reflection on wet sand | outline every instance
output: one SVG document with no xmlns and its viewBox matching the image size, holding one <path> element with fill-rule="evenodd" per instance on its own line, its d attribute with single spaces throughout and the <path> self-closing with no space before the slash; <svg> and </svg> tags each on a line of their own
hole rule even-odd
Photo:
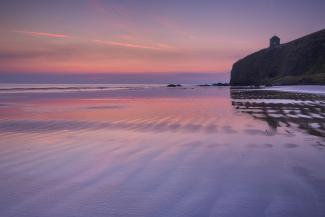
<svg viewBox="0 0 325 217">
<path fill-rule="evenodd" d="M 218 217 L 267 216 L 272 217 L 325 216 L 325 174 L 323 168 L 325 161 L 323 145 L 323 128 L 315 128 L 319 134 L 311 133 L 294 127 L 296 120 L 285 112 L 293 110 L 296 116 L 302 115 L 302 103 L 306 103 L 306 117 L 311 116 L 308 123 L 322 123 L 324 116 L 322 99 L 282 99 L 276 94 L 272 97 L 266 94 L 231 91 L 232 99 L 228 88 L 164 89 L 155 88 L 142 91 L 134 90 L 101 91 L 88 93 L 42 94 L 41 99 L 38 93 L 0 95 L 1 102 L 0 115 L 0 216 L 53 217 L 59 216 L 66 217 L 75 216 L 82 217 L 133 216 L 181 217 L 214 216 Z M 287 115 L 279 116 L 278 109 Z"/>
<path fill-rule="evenodd" d="M 26 132 L 24 133 L 33 132 L 46 132 L 66 130 L 72 131 L 83 130 L 91 130 L 102 129 L 111 130 L 118 129 L 140 131 L 156 132 L 156 133 L 168 131 L 193 132 L 197 132 L 202 130 L 208 133 L 218 133 L 217 125 L 209 124 L 211 125 L 206 126 L 202 124 L 184 124 L 174 123 L 173 120 L 160 122 L 156 120 L 146 121 L 130 121 L 108 122 L 97 122 L 75 121 L 66 121 L 62 120 L 58 121 L 49 121 L 19 120 L 20 121 L 14 120 L 16 121 L 4 121 L 0 123 L 0 131 L 5 132 Z M 231 133 L 236 132 L 228 127 L 230 126 L 225 126 L 223 132 L 224 133 Z"/>
<path fill-rule="evenodd" d="M 231 92 L 232 104 L 238 111 L 249 114 L 256 119 L 263 120 L 272 128 L 276 130 L 277 128 L 282 126 L 298 128 L 314 136 L 325 137 L 325 96 L 321 95 L 300 93 L 272 91 L 254 90 L 239 90 L 233 89 Z"/>
</svg>

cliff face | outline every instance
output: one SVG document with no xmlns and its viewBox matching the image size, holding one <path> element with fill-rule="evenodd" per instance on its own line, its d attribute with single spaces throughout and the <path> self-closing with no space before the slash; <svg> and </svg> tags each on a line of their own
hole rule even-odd
<svg viewBox="0 0 325 217">
<path fill-rule="evenodd" d="M 236 62 L 232 68 L 230 85 L 255 85 L 272 84 L 276 85 L 289 84 L 325 84 L 325 29 L 320 31 L 281 45 L 276 48 L 269 48 L 261 50 L 246 57 Z"/>
</svg>

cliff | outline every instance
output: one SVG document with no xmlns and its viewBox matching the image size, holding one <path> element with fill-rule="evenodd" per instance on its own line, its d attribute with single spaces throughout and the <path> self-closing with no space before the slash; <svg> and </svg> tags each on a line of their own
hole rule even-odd
<svg viewBox="0 0 325 217">
<path fill-rule="evenodd" d="M 265 85 L 270 84 L 274 85 L 297 84 L 325 84 L 325 29 L 281 45 L 276 48 L 266 48 L 250 55 L 236 62 L 232 68 L 230 85 Z"/>
</svg>

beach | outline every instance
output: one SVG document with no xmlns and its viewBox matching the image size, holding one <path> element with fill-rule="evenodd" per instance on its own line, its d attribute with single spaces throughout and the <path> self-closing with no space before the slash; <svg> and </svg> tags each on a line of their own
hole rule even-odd
<svg viewBox="0 0 325 217">
<path fill-rule="evenodd" d="M 123 85 L 105 86 L 63 86 L 21 87 L 7 85 L 0 93 L 0 217 L 57 217 L 148 216 L 172 216 L 184 217 L 199 216 L 236 217 L 250 216 L 285 217 L 325 216 L 325 105 L 325 96 L 314 92 L 266 90 L 243 90 L 226 87 L 203 87 L 191 86 L 168 88 L 162 85 L 132 86 Z"/>
</svg>

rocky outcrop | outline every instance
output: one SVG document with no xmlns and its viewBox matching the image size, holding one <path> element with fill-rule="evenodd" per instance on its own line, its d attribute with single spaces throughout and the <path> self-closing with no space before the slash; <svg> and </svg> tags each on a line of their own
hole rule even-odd
<svg viewBox="0 0 325 217">
<path fill-rule="evenodd" d="M 325 29 L 281 45 L 275 48 L 269 48 L 261 50 L 246 57 L 236 62 L 232 68 L 230 85 L 265 85 L 306 84 L 325 84 Z"/>
</svg>

